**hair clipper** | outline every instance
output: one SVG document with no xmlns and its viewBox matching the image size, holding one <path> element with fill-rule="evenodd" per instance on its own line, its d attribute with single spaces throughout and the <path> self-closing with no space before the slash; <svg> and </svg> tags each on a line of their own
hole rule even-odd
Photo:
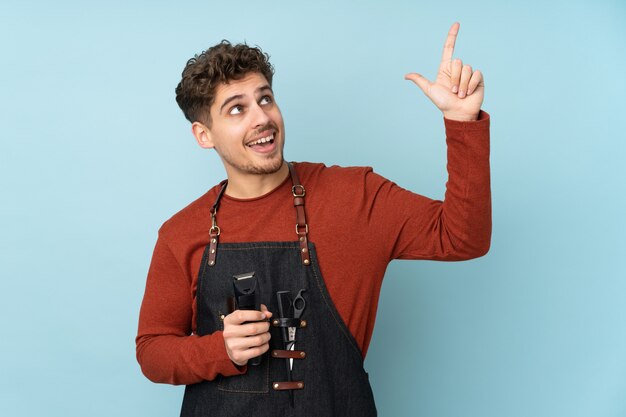
<svg viewBox="0 0 626 417">
<path fill-rule="evenodd" d="M 233 284 L 236 308 L 240 310 L 255 310 L 260 311 L 259 294 L 260 293 L 259 284 L 254 271 L 233 276 Z M 249 360 L 248 364 L 255 366 L 260 364 L 263 356 L 259 356 Z"/>
</svg>

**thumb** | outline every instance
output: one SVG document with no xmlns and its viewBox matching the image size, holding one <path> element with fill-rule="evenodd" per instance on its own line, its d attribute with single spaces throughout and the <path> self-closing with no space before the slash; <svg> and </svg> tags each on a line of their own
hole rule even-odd
<svg viewBox="0 0 626 417">
<path fill-rule="evenodd" d="M 265 304 L 261 304 L 261 312 L 265 314 L 266 318 L 269 318 L 274 314 L 268 310 Z"/>
<path fill-rule="evenodd" d="M 408 80 L 413 81 L 424 93 L 424 94 L 428 95 L 430 87 L 430 81 L 425 78 L 421 75 L 417 73 L 410 73 L 406 75 L 405 74 L 405 79 Z"/>
</svg>

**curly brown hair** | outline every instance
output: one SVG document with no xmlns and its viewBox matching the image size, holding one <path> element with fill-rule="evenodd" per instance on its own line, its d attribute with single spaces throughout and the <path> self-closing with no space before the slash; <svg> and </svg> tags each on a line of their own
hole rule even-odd
<svg viewBox="0 0 626 417">
<path fill-rule="evenodd" d="M 222 40 L 220 43 L 189 59 L 182 73 L 182 79 L 176 88 L 176 101 L 187 119 L 191 122 L 199 121 L 210 127 L 211 119 L 209 110 L 215 99 L 216 87 L 221 83 L 227 83 L 232 80 L 240 80 L 250 73 L 259 73 L 263 75 L 271 87 L 274 70 L 269 61 L 269 55 L 265 53 L 258 47 L 251 47 L 244 43 L 233 45 L 228 40 Z"/>
</svg>

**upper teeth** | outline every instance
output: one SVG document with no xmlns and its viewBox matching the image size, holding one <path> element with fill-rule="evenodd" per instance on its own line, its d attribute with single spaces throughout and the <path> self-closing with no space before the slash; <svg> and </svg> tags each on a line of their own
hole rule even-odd
<svg viewBox="0 0 626 417">
<path fill-rule="evenodd" d="M 262 138 L 248 144 L 248 146 L 251 146 L 263 143 L 266 143 L 274 139 L 274 135 L 272 134 L 266 137 Z"/>
</svg>

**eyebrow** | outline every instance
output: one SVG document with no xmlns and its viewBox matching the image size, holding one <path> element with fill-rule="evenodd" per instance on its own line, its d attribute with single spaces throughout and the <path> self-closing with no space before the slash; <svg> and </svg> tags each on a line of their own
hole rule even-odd
<svg viewBox="0 0 626 417">
<path fill-rule="evenodd" d="M 232 101 L 240 99 L 244 97 L 245 96 L 241 94 L 237 94 L 226 99 L 220 108 L 220 114 L 224 108 L 225 107 Z M 267 90 L 273 94 L 271 87 L 267 84 L 264 85 L 256 89 L 255 92 L 261 92 Z"/>
</svg>

